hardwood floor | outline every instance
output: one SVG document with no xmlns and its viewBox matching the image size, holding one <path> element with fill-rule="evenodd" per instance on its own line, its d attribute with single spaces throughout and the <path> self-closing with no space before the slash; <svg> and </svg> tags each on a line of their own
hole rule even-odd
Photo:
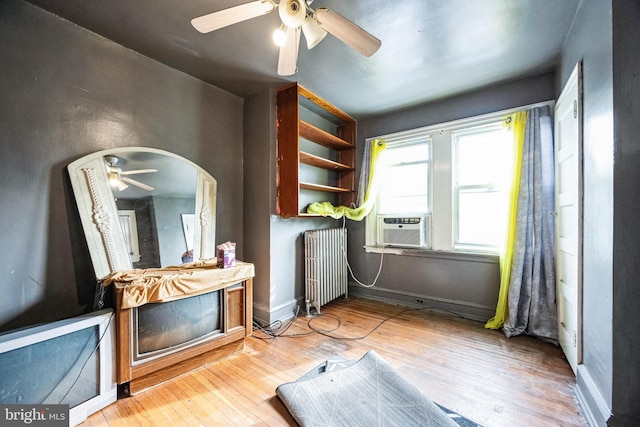
<svg viewBox="0 0 640 427">
<path fill-rule="evenodd" d="M 483 324 L 438 311 L 403 311 L 407 308 L 359 298 L 333 301 L 322 308 L 323 316 L 308 319 L 301 315 L 280 337 L 266 341 L 257 338 L 265 335 L 257 330 L 246 342 L 243 352 L 166 382 L 132 397 L 123 398 L 87 419 L 82 426 L 242 426 L 253 425 L 276 426 L 296 426 L 295 422 L 275 394 L 276 387 L 285 382 L 293 381 L 335 353 L 350 359 L 358 359 L 370 349 L 374 350 L 430 399 L 485 426 L 587 426 L 574 395 L 575 378 L 559 347 L 525 336 L 506 338 L 502 332 L 484 329 Z M 308 322 L 315 330 L 333 330 L 327 334 L 343 337 L 367 337 L 360 339 L 334 339 L 322 334 L 310 332 Z M 283 335 L 304 334 L 294 338 Z M 383 320 L 398 315 L 381 324 Z"/>
</svg>

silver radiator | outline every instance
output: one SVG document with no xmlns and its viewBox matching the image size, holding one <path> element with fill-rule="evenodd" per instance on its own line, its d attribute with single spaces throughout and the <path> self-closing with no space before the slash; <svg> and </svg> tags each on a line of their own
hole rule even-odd
<svg viewBox="0 0 640 427">
<path fill-rule="evenodd" d="M 312 305 L 319 315 L 321 306 L 341 296 L 348 297 L 348 273 L 346 256 L 347 244 L 347 228 L 336 228 L 334 229 L 312 230 L 304 232 L 305 252 L 305 292 L 307 316 L 310 316 L 310 309 Z"/>
</svg>

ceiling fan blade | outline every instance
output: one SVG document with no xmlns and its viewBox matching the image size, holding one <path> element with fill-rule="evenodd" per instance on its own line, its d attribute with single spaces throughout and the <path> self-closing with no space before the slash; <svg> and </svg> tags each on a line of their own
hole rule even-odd
<svg viewBox="0 0 640 427">
<path fill-rule="evenodd" d="M 381 41 L 351 21 L 334 11 L 324 8 L 318 8 L 315 13 L 317 19 L 320 26 L 325 30 L 366 57 L 372 56 L 381 46 Z"/>
<path fill-rule="evenodd" d="M 258 0 L 218 11 L 192 19 L 191 22 L 195 29 L 202 33 L 206 33 L 237 23 L 263 15 L 270 13 L 275 9 L 276 5 L 272 0 Z"/>
<path fill-rule="evenodd" d="M 150 191 L 154 190 L 154 188 L 152 187 L 135 180 L 125 177 L 121 177 L 121 181 L 134 185 L 145 190 Z"/>
<path fill-rule="evenodd" d="M 301 31 L 299 27 L 295 28 L 288 27 L 286 32 L 287 38 L 286 43 L 280 47 L 278 65 L 277 73 L 284 76 L 291 75 L 295 73 L 297 69 L 297 62 Z"/>
<path fill-rule="evenodd" d="M 125 171 L 120 172 L 120 175 L 131 175 L 136 174 L 149 173 L 156 172 L 159 170 L 155 169 L 141 169 L 137 170 Z"/>
</svg>

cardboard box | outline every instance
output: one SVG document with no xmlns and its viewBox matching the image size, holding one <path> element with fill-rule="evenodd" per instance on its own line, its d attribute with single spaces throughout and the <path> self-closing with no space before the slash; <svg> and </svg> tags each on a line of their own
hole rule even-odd
<svg viewBox="0 0 640 427">
<path fill-rule="evenodd" d="M 218 268 L 227 268 L 235 266 L 236 254 L 235 243 L 230 242 L 226 242 L 217 246 L 217 264 Z"/>
</svg>

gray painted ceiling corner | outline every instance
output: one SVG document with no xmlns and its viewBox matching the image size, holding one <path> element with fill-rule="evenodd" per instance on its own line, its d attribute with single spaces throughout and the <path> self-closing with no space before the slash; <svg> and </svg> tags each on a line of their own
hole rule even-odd
<svg viewBox="0 0 640 427">
<path fill-rule="evenodd" d="M 278 13 L 273 13 L 206 34 L 198 33 L 190 23 L 192 18 L 247 2 L 249 0 L 196 0 L 188 2 L 176 0 L 85 0 L 29 0 L 29 2 L 129 48 L 241 97 L 296 81 L 359 119 L 383 113 L 394 111 L 475 90 L 506 81 L 554 70 L 580 0 L 353 0 L 348 2 L 337 0 L 314 0 L 312 7 L 327 7 L 350 19 L 382 41 L 382 47 L 370 58 L 364 57 L 330 35 L 311 51 L 301 42 L 297 74 L 285 77 L 277 75 L 278 48 L 271 41 L 271 34 L 280 24 Z"/>
</svg>

